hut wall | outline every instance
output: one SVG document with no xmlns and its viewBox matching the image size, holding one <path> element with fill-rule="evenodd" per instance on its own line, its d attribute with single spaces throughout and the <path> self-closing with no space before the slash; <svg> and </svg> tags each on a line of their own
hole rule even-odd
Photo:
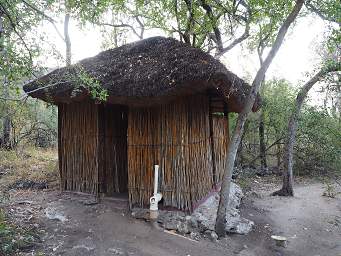
<svg viewBox="0 0 341 256">
<path fill-rule="evenodd" d="M 149 199 L 153 192 L 153 164 L 160 164 L 160 189 L 163 196 L 163 205 L 185 210 L 191 210 L 194 204 L 207 195 L 213 188 L 212 156 L 209 125 L 209 98 L 204 95 L 197 95 L 177 100 L 169 104 L 156 107 L 144 108 L 130 108 L 128 118 L 128 153 L 129 197 L 131 205 L 145 206 L 149 205 Z M 226 118 L 213 118 L 214 131 L 215 158 L 217 162 L 218 177 L 221 177 L 225 164 L 223 160 L 225 156 L 228 140 L 224 137 L 228 134 Z"/>
<path fill-rule="evenodd" d="M 59 144 L 59 162 L 61 181 L 61 186 L 62 190 L 82 191 L 83 192 L 96 193 L 98 189 L 98 110 L 97 106 L 90 102 L 76 102 L 71 104 L 62 104 L 58 106 Z"/>
<path fill-rule="evenodd" d="M 100 192 L 104 193 L 109 196 L 118 193 L 127 192 L 127 185 L 128 181 L 127 170 L 127 107 L 116 105 L 101 105 L 99 109 L 99 174 Z"/>
<path fill-rule="evenodd" d="M 58 106 L 59 146 L 59 165 L 61 180 L 61 186 L 63 190 L 79 191 L 95 194 L 99 192 L 110 196 L 117 192 L 118 193 L 127 192 L 127 111 L 125 107 L 114 105 L 99 105 L 89 101 L 85 101 L 68 104 L 62 104 Z"/>
<path fill-rule="evenodd" d="M 229 140 L 229 130 L 228 117 L 222 116 L 224 115 L 219 115 L 213 114 L 213 135 L 215 159 L 217 182 L 218 183 L 220 183 L 222 179 L 223 173 L 226 168 L 227 151 Z"/>
</svg>

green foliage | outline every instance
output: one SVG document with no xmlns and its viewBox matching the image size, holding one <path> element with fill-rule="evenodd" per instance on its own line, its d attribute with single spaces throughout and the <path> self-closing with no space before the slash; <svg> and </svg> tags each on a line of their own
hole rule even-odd
<svg viewBox="0 0 341 256">
<path fill-rule="evenodd" d="M 39 147 L 50 147 L 56 145 L 57 139 L 57 108 L 53 106 L 38 100 L 29 98 L 23 101 L 5 101 L 0 99 L 0 116 L 9 115 L 11 119 L 11 140 L 14 147 L 21 145 L 32 144 Z M 13 98 L 19 94 L 12 90 L 9 96 Z M 0 122 L 0 138 L 2 134 L 2 122 Z M 0 96 L 2 91 L 0 87 Z"/>
<path fill-rule="evenodd" d="M 326 172 L 333 172 L 334 174 L 341 175 L 340 170 L 341 172 L 341 125 L 338 119 L 331 117 L 325 110 L 321 110 L 307 106 L 303 109 L 299 123 L 295 157 L 296 169 L 302 173 L 323 174 Z"/>
<path fill-rule="evenodd" d="M 326 109 L 308 105 L 306 102 L 302 110 L 298 124 L 297 139 L 294 152 L 294 169 L 295 175 L 307 174 L 318 175 L 330 174 L 341 175 L 341 123 L 339 117 Z M 268 163 L 270 167 L 276 167 L 278 154 L 283 162 L 283 148 L 287 133 L 288 121 L 293 109 L 295 98 L 297 93 L 297 89 L 284 80 L 269 80 L 264 86 L 262 111 L 264 115 L 266 147 L 268 147 L 281 138 L 283 138 L 279 147 L 273 147 L 266 152 Z M 259 113 L 253 113 L 246 125 L 245 134 L 243 138 L 243 151 L 245 164 L 259 154 L 259 137 L 258 133 L 259 121 Z M 233 123 L 233 117 L 230 122 Z"/>
<path fill-rule="evenodd" d="M 76 83 L 80 86 L 81 86 L 87 89 L 93 99 L 98 100 L 104 102 L 106 101 L 108 96 L 109 96 L 107 90 L 103 88 L 100 84 L 98 80 L 95 79 L 90 75 L 83 69 L 80 67 L 76 69 L 78 70 L 77 74 Z"/>
<path fill-rule="evenodd" d="M 41 49 L 40 47 L 43 36 L 38 33 L 36 29 L 43 16 L 30 6 L 34 6 L 38 9 L 42 9 L 43 10 L 49 7 L 51 1 L 34 1 L 28 0 L 24 2 L 19 0 L 8 1 L 4 0 L 0 0 L 1 15 L 0 18 L 3 24 L 3 32 L 0 37 L 0 78 L 2 82 L 5 78 L 10 86 L 15 87 L 18 81 L 24 78 L 32 75 L 32 73 L 40 69 L 34 63 L 34 59 L 38 57 Z"/>
<path fill-rule="evenodd" d="M 286 135 L 287 129 L 288 120 L 293 108 L 297 89 L 283 79 L 278 80 L 272 80 L 267 82 L 264 86 L 264 90 L 262 111 L 264 112 L 265 119 L 265 123 L 267 130 L 267 134 L 268 138 L 277 139 Z"/>
</svg>

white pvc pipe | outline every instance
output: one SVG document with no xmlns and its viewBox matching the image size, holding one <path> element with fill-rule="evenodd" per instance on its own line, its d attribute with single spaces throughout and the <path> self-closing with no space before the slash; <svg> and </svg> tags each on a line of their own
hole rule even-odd
<svg viewBox="0 0 341 256">
<path fill-rule="evenodd" d="M 159 202 L 162 198 L 162 194 L 160 193 L 158 193 L 158 177 L 159 165 L 155 165 L 154 168 L 154 191 L 153 195 L 150 199 L 150 219 L 157 219 L 158 213 L 158 204 Z"/>
</svg>

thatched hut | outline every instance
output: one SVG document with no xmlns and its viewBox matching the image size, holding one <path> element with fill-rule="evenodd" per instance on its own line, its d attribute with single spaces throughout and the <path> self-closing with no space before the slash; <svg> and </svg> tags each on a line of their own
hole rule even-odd
<svg viewBox="0 0 341 256">
<path fill-rule="evenodd" d="M 202 51 L 170 38 L 154 37 L 102 52 L 94 57 L 85 59 L 70 67 L 61 68 L 25 85 L 24 90 L 31 96 L 58 105 L 58 146 L 61 186 L 63 190 L 80 191 L 111 196 L 117 193 L 128 193 L 130 206 L 146 207 L 153 192 L 153 164 L 160 164 L 160 189 L 163 196 L 162 205 L 184 210 L 191 210 L 195 204 L 205 197 L 220 182 L 226 163 L 226 154 L 229 138 L 228 112 L 241 112 L 250 87 L 241 79 L 229 71 L 217 60 Z M 107 91 L 108 95 L 105 102 L 94 100 L 90 93 L 92 89 L 97 90 L 98 86 Z M 97 85 L 93 88 L 81 84 L 89 82 Z M 257 100 L 253 110 L 257 110 Z"/>
</svg>

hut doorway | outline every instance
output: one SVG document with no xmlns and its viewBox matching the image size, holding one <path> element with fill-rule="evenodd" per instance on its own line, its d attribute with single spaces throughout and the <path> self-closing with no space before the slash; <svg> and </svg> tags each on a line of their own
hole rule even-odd
<svg viewBox="0 0 341 256">
<path fill-rule="evenodd" d="M 98 156 L 99 170 L 99 178 L 100 192 L 105 194 L 105 196 L 119 196 L 117 194 L 126 195 L 128 191 L 128 180 L 127 157 L 127 107 L 118 105 L 99 105 L 98 114 L 99 112 L 99 152 Z"/>
<path fill-rule="evenodd" d="M 68 104 L 59 104 L 58 109 L 58 125 L 59 139 L 58 143 L 59 167 L 61 179 L 61 186 L 62 190 L 78 191 L 95 194 L 100 193 L 106 196 L 113 196 L 118 194 L 126 194 L 128 190 L 127 157 L 127 107 L 119 105 L 108 105 L 96 104 L 90 100 L 84 102 L 76 102 Z"/>
</svg>

